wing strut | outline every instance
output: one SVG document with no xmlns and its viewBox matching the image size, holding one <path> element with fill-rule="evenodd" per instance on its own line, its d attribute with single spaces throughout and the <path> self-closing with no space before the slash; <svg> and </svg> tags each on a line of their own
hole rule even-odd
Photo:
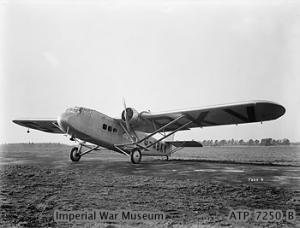
<svg viewBox="0 0 300 228">
<path fill-rule="evenodd" d="M 153 143 L 152 143 L 145 148 L 149 148 L 155 144 L 156 144 L 166 138 L 170 136 L 171 135 L 172 135 L 181 129 L 192 123 L 192 121 L 190 121 L 185 124 L 179 127 L 170 133 L 161 138 Z M 142 139 L 141 142 L 145 140 L 146 139 Z M 145 137 L 146 138 L 149 136 Z"/>
<path fill-rule="evenodd" d="M 167 127 L 172 124 L 176 122 L 180 119 L 184 117 L 184 115 L 182 115 L 178 117 L 172 121 L 158 129 L 152 133 L 142 139 L 137 142 L 138 143 L 140 143 L 156 134 L 157 133 L 162 131 Z M 177 129 L 173 132 L 176 133 L 174 132 L 179 131 Z M 187 123 L 193 122 L 191 121 Z M 182 127 L 181 125 L 180 130 Z M 184 126 L 186 126 L 185 124 Z"/>
<path fill-rule="evenodd" d="M 136 142 L 129 143 L 123 144 L 115 144 L 114 147 L 118 149 L 120 151 L 126 154 L 128 154 L 124 151 L 126 151 L 126 147 L 130 149 L 130 147 L 138 147 L 142 148 L 146 150 L 152 146 L 158 143 L 168 137 L 172 135 L 178 131 L 186 127 L 190 124 L 194 122 L 192 121 L 190 121 L 182 125 L 174 130 L 168 134 L 165 135 L 161 138 L 150 144 L 145 147 L 142 145 L 140 144 L 143 142 L 154 135 L 162 131 L 167 127 L 172 124 L 176 122 L 180 119 L 184 117 L 184 115 L 181 115 L 175 119 L 167 124 L 156 130 L 142 139 Z M 123 149 L 120 148 L 124 147 L 123 148 Z"/>
</svg>

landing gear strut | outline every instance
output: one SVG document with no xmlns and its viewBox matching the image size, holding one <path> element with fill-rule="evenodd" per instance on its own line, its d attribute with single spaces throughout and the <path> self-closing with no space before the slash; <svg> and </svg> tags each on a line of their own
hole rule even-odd
<svg viewBox="0 0 300 228">
<path fill-rule="evenodd" d="M 72 148 L 71 152 L 70 153 L 70 159 L 74 162 L 78 162 L 82 156 L 95 150 L 102 150 L 97 148 L 99 148 L 99 146 L 93 146 L 85 144 L 85 142 L 80 142 L 78 147 L 76 147 Z M 84 147 L 88 148 L 88 150 L 84 151 L 81 149 Z"/>
<path fill-rule="evenodd" d="M 74 162 L 78 162 L 80 160 L 81 156 L 79 151 L 77 147 L 76 147 L 72 148 L 72 149 L 70 153 L 70 159 Z"/>
<path fill-rule="evenodd" d="M 133 149 L 131 153 L 131 161 L 133 164 L 137 164 L 140 163 L 142 157 L 141 153 L 139 149 Z"/>
<path fill-rule="evenodd" d="M 113 146 L 121 153 L 127 156 L 130 156 L 132 164 L 138 164 L 141 160 L 142 155 L 140 150 L 145 151 L 149 151 L 151 147 L 155 147 L 158 143 L 170 136 L 174 134 L 178 131 L 182 129 L 190 129 L 186 127 L 193 122 L 192 120 L 182 125 L 178 123 L 176 123 L 180 126 L 168 134 L 161 134 L 164 136 L 159 139 L 153 142 L 147 143 L 146 145 L 146 140 L 158 133 L 165 132 L 166 128 L 174 123 L 175 123 L 186 116 L 182 114 L 170 122 L 149 134 L 145 137 L 144 138 L 135 140 L 132 135 L 131 130 L 135 135 L 135 133 L 134 129 L 129 129 L 126 119 L 125 120 L 127 126 L 125 127 L 120 121 L 120 124 L 123 129 L 127 135 L 130 140 L 131 138 L 131 143 L 117 144 Z M 166 156 L 166 160 L 168 160 L 170 154 L 175 152 L 175 150 L 171 150 L 173 151 L 168 152 L 168 156 L 160 154 L 156 155 L 159 156 Z M 133 150 L 132 147 L 136 147 Z M 126 111 L 126 106 L 125 109 Z M 126 112 L 125 115 L 126 117 Z"/>
</svg>

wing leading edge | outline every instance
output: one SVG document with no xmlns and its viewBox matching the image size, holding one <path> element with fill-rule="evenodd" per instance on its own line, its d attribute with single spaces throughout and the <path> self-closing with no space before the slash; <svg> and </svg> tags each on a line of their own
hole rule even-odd
<svg viewBox="0 0 300 228">
<path fill-rule="evenodd" d="M 29 128 L 42 131 L 49 133 L 53 133 L 62 134 L 65 132 L 62 132 L 58 126 L 57 121 L 54 119 L 49 119 L 45 120 L 37 119 L 32 120 L 26 119 L 28 120 L 23 120 L 19 119 L 21 120 L 13 120 L 13 122 L 19 125 Z"/>
<path fill-rule="evenodd" d="M 241 124 L 267 121 L 277 119 L 285 113 L 285 109 L 282 105 L 268 101 L 251 101 L 232 104 L 228 104 L 185 110 L 169 112 L 155 113 L 144 112 L 140 114 L 140 118 L 143 120 L 144 124 L 133 124 L 134 129 L 143 131 L 149 133 L 154 131 L 169 123 L 178 117 L 183 116 L 179 120 L 165 128 L 164 131 L 172 131 L 185 124 L 191 122 L 189 125 L 181 130 L 187 130 L 191 128 L 202 127 L 216 126 L 236 124 Z"/>
</svg>

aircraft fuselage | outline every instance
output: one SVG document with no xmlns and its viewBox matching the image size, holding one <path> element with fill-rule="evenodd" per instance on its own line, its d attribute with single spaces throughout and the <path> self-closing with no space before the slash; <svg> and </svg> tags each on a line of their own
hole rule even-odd
<svg viewBox="0 0 300 228">
<path fill-rule="evenodd" d="M 65 111 L 61 116 L 59 116 L 57 121 L 60 129 L 72 137 L 77 138 L 83 141 L 95 144 L 102 147 L 119 152 L 114 145 L 119 144 L 124 144 L 132 142 L 128 135 L 119 123 L 115 119 L 108 116 L 95 110 L 79 107 L 81 108 L 70 108 Z M 161 142 L 154 145 L 148 151 L 144 151 L 142 155 L 168 155 L 171 150 L 171 146 Z M 156 141 L 156 139 L 152 137 L 147 140 L 143 143 L 146 145 Z M 146 134 L 142 132 L 135 132 L 138 138 L 142 138 L 146 136 Z"/>
</svg>

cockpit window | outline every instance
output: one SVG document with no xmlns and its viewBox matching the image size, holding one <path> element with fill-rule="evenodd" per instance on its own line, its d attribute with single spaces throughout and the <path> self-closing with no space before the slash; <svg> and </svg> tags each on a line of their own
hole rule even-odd
<svg viewBox="0 0 300 228">
<path fill-rule="evenodd" d="M 69 108 L 65 111 L 70 112 L 77 113 L 81 113 L 82 109 L 81 107 L 71 107 L 73 108 Z"/>
</svg>

